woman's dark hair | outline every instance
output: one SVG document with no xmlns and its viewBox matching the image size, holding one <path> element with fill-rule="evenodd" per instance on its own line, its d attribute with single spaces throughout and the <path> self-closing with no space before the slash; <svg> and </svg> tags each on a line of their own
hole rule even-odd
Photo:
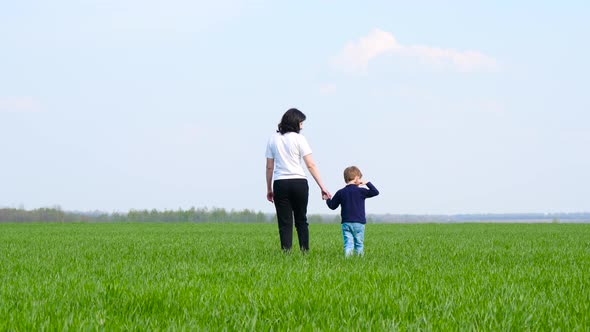
<svg viewBox="0 0 590 332">
<path fill-rule="evenodd" d="M 300 133 L 300 123 L 304 121 L 306 118 L 305 114 L 295 108 L 291 108 L 285 112 L 285 113 L 282 117 L 281 121 L 278 125 L 278 129 L 277 132 L 284 134 L 289 132 L 293 132 Z"/>
</svg>

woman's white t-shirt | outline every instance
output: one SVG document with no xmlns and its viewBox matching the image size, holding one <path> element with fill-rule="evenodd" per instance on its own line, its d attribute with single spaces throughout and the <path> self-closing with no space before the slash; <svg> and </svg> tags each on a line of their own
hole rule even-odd
<svg viewBox="0 0 590 332">
<path fill-rule="evenodd" d="M 274 159 L 274 167 L 273 176 L 274 180 L 301 178 L 306 178 L 302 164 L 301 159 L 305 156 L 313 152 L 304 136 L 298 133 L 292 132 L 281 134 L 277 132 L 271 136 L 268 142 L 266 150 L 266 158 Z"/>
</svg>

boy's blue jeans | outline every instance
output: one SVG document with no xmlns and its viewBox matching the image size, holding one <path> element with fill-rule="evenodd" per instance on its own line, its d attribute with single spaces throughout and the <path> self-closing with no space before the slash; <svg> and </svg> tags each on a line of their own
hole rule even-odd
<svg viewBox="0 0 590 332">
<path fill-rule="evenodd" d="M 365 225 L 361 223 L 352 223 L 346 222 L 341 224 L 342 229 L 344 244 L 344 253 L 347 257 L 352 255 L 356 251 L 357 255 L 364 255 L 364 237 Z"/>
</svg>

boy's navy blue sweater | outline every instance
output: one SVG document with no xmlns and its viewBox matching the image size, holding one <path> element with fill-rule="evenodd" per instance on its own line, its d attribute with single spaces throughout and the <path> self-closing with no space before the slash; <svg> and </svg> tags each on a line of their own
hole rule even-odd
<svg viewBox="0 0 590 332">
<path fill-rule="evenodd" d="M 330 209 L 335 210 L 341 204 L 341 223 L 349 222 L 366 224 L 365 205 L 365 199 L 371 197 L 377 196 L 380 193 L 370 181 L 366 185 L 369 189 L 358 186 L 354 184 L 350 184 L 336 192 L 334 196 L 326 201 L 327 205 Z"/>
</svg>

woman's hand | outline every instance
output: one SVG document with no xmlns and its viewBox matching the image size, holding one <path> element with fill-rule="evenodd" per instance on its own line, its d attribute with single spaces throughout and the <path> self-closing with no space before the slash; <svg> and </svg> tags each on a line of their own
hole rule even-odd
<svg viewBox="0 0 590 332">
<path fill-rule="evenodd" d="M 323 188 L 325 189 L 321 189 L 322 197 L 323 200 L 331 199 L 332 197 L 332 196 L 327 189 Z"/>
<path fill-rule="evenodd" d="M 273 191 L 268 191 L 266 196 L 268 201 L 272 203 L 274 202 L 274 195 Z"/>
</svg>

